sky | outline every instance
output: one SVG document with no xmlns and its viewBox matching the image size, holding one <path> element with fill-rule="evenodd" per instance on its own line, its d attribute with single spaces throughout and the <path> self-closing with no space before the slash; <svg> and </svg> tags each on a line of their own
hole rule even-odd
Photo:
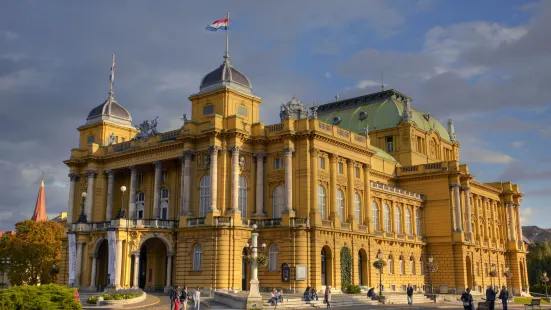
<svg viewBox="0 0 551 310">
<path fill-rule="evenodd" d="M 69 158 L 71 148 L 78 147 L 78 126 L 83 125 L 90 110 L 107 98 L 112 53 L 116 54 L 115 97 L 131 113 L 135 124 L 158 117 L 158 129 L 164 132 L 182 126 L 181 115 L 191 111 L 189 96 L 198 91 L 201 78 L 221 64 L 225 46 L 225 33 L 205 31 L 208 24 L 231 13 L 229 50 L 232 64 L 251 80 L 254 93 L 262 98 L 261 122 L 276 124 L 279 106 L 295 96 L 306 104 L 331 102 L 338 93 L 341 99 L 378 91 L 382 82 L 386 89 L 395 89 L 413 98 L 412 107 L 430 114 L 445 124 L 452 117 L 461 146 L 460 161 L 467 164 L 478 182 L 511 181 L 519 184 L 524 196 L 521 209 L 522 224 L 550 227 L 547 214 L 551 211 L 551 67 L 551 1 L 490 0 L 486 1 L 379 0 L 303 1 L 115 1 L 1 1 L 0 10 L 0 230 L 13 229 L 15 223 L 31 217 L 43 172 L 45 176 L 47 209 L 50 218 L 67 209 L 69 170 L 61 161 Z"/>
</svg>

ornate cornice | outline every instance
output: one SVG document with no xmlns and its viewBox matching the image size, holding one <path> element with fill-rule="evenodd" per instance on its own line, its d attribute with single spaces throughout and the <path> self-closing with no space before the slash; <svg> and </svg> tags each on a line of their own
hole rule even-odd
<svg viewBox="0 0 551 310">
<path fill-rule="evenodd" d="M 68 178 L 69 177 L 71 182 L 75 182 L 78 181 L 79 177 L 80 179 L 80 174 L 73 173 L 69 173 L 71 174 L 68 174 Z"/>
</svg>

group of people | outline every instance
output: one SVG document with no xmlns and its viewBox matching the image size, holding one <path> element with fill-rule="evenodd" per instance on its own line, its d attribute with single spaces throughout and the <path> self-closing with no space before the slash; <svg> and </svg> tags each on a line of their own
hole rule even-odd
<svg viewBox="0 0 551 310">
<path fill-rule="evenodd" d="M 193 309 L 198 310 L 200 309 L 200 289 L 198 286 L 191 296 L 188 292 L 188 288 L 185 284 L 182 290 L 180 286 L 173 288 L 169 295 L 171 302 L 171 310 L 188 310 L 188 300 L 192 300 L 194 304 Z M 179 307 L 182 306 L 182 308 Z"/>
<path fill-rule="evenodd" d="M 502 301 L 503 310 L 507 310 L 508 309 L 507 305 L 509 297 L 509 293 L 506 287 L 507 286 L 503 286 L 498 296 L 497 288 L 490 286 L 486 290 L 486 302 L 488 305 L 489 310 L 495 310 L 495 305 L 496 297 Z M 461 300 L 463 304 L 465 310 L 475 310 L 475 307 L 472 295 L 471 294 L 471 289 L 467 288 L 465 292 L 461 296 Z"/>
<path fill-rule="evenodd" d="M 275 306 L 278 305 L 279 302 L 283 302 L 283 293 L 281 289 L 279 290 L 275 290 L 277 289 L 273 288 L 271 293 L 271 297 L 269 301 L 269 303 Z"/>
<path fill-rule="evenodd" d="M 307 287 L 303 294 L 303 298 L 305 301 L 318 300 L 318 297 L 316 288 L 314 287 L 307 286 Z"/>
</svg>

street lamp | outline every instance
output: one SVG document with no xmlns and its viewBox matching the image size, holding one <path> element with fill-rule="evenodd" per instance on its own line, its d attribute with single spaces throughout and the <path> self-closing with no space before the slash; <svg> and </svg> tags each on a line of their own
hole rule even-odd
<svg viewBox="0 0 551 310">
<path fill-rule="evenodd" d="M 121 186 L 120 191 L 121 189 L 121 206 L 118 211 L 117 214 L 116 219 L 125 219 L 127 218 L 127 214 L 125 209 L 124 206 L 124 194 L 126 190 L 126 188 L 125 186 Z"/>
<path fill-rule="evenodd" d="M 429 268 L 429 279 L 430 293 L 432 296 L 433 291 L 432 280 L 432 268 L 431 270 L 429 266 Z M 430 267 L 431 265 L 432 267 L 434 258 L 433 259 L 432 253 L 428 258 L 429 265 Z"/>
<path fill-rule="evenodd" d="M 247 308 L 258 308 L 258 304 L 262 302 L 262 297 L 259 292 L 258 270 L 257 259 L 257 253 L 258 247 L 257 243 L 259 235 L 257 231 L 257 224 L 252 224 L 253 231 L 251 237 L 251 246 L 247 242 L 246 246 L 250 248 L 252 252 L 251 277 L 249 294 L 247 298 Z M 260 246 L 264 249 L 266 246 L 265 242 Z"/>
<path fill-rule="evenodd" d="M 381 267 L 379 270 L 380 279 L 379 288 L 379 294 L 381 298 L 383 296 L 382 281 L 382 272 L 383 268 Z M 381 261 L 383 257 L 382 251 L 379 249 L 376 255 L 377 260 Z"/>
<path fill-rule="evenodd" d="M 550 280 L 547 277 L 547 273 L 545 270 L 542 275 L 543 275 L 543 279 L 542 279 L 544 282 L 546 294 L 546 299 L 548 299 L 548 295 L 547 282 Z"/>
<path fill-rule="evenodd" d="M 82 192 L 81 196 L 82 198 L 82 202 L 81 213 L 78 219 L 77 223 L 87 223 L 87 219 L 85 211 L 85 202 L 87 195 L 87 193 L 86 192 Z"/>
</svg>

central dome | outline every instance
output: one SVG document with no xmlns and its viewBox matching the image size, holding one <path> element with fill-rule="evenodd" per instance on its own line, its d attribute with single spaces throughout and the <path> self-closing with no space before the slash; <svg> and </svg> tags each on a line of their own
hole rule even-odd
<svg viewBox="0 0 551 310">
<path fill-rule="evenodd" d="M 204 76 L 201 82 L 200 89 L 200 93 L 209 92 L 218 89 L 226 87 L 232 88 L 237 90 L 248 94 L 252 94 L 251 84 L 248 78 L 243 74 L 236 69 L 232 67 L 227 57 L 221 66 L 209 73 Z"/>
</svg>

